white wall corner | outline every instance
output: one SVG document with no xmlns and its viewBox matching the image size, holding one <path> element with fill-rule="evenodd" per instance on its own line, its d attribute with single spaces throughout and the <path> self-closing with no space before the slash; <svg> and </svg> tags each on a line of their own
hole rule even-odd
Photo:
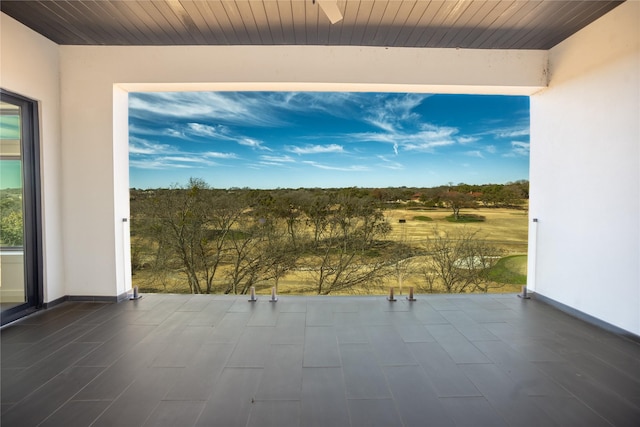
<svg viewBox="0 0 640 427">
<path fill-rule="evenodd" d="M 640 1 L 624 3 L 549 51 L 550 86 L 531 97 L 531 136 L 530 169 L 531 195 L 530 216 L 540 218 L 536 246 L 535 279 L 536 292 L 565 305 L 640 336 L 640 222 L 638 215 L 640 208 L 640 8 Z M 596 194 L 606 195 L 601 199 Z"/>
</svg>

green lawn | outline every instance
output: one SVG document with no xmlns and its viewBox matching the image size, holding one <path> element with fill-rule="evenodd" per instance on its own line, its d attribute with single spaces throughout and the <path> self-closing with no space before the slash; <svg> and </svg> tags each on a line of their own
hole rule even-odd
<svg viewBox="0 0 640 427">
<path fill-rule="evenodd" d="M 525 285 L 527 277 L 527 255 L 514 255 L 502 258 L 498 262 L 487 274 L 488 279 L 499 283 L 519 285 Z"/>
</svg>

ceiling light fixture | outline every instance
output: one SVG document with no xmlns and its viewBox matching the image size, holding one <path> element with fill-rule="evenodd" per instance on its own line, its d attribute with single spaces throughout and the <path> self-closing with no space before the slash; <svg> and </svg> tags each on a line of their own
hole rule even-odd
<svg viewBox="0 0 640 427">
<path fill-rule="evenodd" d="M 343 16 L 337 4 L 337 0 L 317 0 L 317 2 L 319 6 L 332 24 L 334 24 L 342 20 Z M 312 0 L 315 5 L 316 0 Z"/>
</svg>

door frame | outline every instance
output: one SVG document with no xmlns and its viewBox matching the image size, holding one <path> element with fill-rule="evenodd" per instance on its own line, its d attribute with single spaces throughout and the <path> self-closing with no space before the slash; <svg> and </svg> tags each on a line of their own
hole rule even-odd
<svg viewBox="0 0 640 427">
<path fill-rule="evenodd" d="M 23 250 L 26 302 L 15 307 L 2 311 L 0 318 L 0 324 L 4 325 L 43 307 L 43 260 L 42 237 L 41 185 L 40 162 L 40 141 L 38 105 L 37 101 L 19 95 L 0 88 L 0 98 L 4 101 L 21 107 L 21 144 L 23 195 L 23 219 L 24 235 Z"/>
</svg>

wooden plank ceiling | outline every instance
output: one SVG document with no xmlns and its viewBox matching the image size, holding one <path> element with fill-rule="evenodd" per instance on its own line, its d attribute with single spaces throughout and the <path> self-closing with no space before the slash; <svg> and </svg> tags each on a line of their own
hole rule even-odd
<svg viewBox="0 0 640 427">
<path fill-rule="evenodd" d="M 418 0 L 411 1 L 389 0 L 334 0 L 344 18 L 333 25 L 314 0 L 215 0 L 211 1 L 169 0 L 138 1 L 126 0 L 13 1 L 0 0 L 0 10 L 58 44 L 69 45 L 346 45 L 369 46 L 498 49 L 549 49 L 619 5 L 622 1 L 545 0 L 541 1 L 519 0 L 452 0 L 440 1 Z"/>
</svg>

